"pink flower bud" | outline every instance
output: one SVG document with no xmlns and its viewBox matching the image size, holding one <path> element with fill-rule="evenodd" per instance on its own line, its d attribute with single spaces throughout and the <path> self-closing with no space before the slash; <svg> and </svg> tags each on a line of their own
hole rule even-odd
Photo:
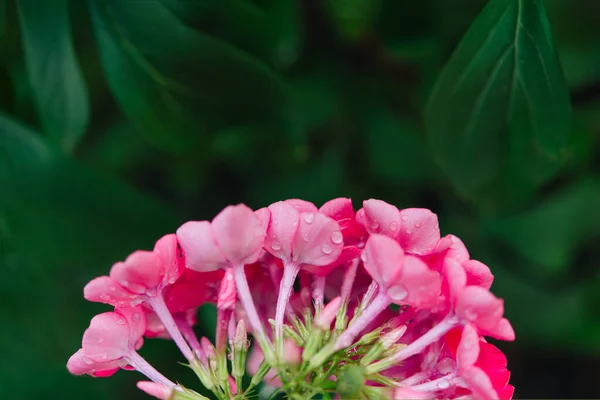
<svg viewBox="0 0 600 400">
<path fill-rule="evenodd" d="M 162 384 L 149 381 L 140 381 L 137 383 L 137 387 L 149 395 L 154 397 L 160 400 L 167 400 L 171 399 L 174 391 L 173 389 L 167 386 Z"/>
<path fill-rule="evenodd" d="M 329 330 L 331 325 L 334 320 L 339 309 L 341 305 L 341 297 L 337 297 L 330 301 L 324 308 L 315 320 L 314 323 L 315 326 L 323 330 Z"/>
</svg>

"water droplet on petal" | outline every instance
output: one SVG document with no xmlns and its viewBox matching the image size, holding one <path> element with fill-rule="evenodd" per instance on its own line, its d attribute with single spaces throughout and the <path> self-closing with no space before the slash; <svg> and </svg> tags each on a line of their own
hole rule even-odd
<svg viewBox="0 0 600 400">
<path fill-rule="evenodd" d="M 117 288 L 115 286 L 111 286 L 109 290 L 113 292 L 117 291 Z"/>
<path fill-rule="evenodd" d="M 126 321 L 123 319 L 119 319 L 115 322 L 119 325 L 125 325 Z"/>
<path fill-rule="evenodd" d="M 98 343 L 102 343 L 104 342 L 104 338 L 102 337 L 98 337 L 97 341 Z"/>
<path fill-rule="evenodd" d="M 134 322 L 138 322 L 140 319 L 140 314 L 138 313 L 134 313 L 132 316 L 132 321 Z"/>
<path fill-rule="evenodd" d="M 398 223 L 394 221 L 389 223 L 389 229 L 393 232 L 397 231 L 398 227 Z"/>
<path fill-rule="evenodd" d="M 400 301 L 407 297 L 408 293 L 406 289 L 400 285 L 396 285 L 389 288 L 387 293 L 390 298 L 395 301 Z"/>
<path fill-rule="evenodd" d="M 343 240 L 343 236 L 341 232 L 339 231 L 334 231 L 331 235 L 331 241 L 335 244 L 341 244 Z"/>
<path fill-rule="evenodd" d="M 371 225 L 371 229 L 374 230 L 378 229 L 380 225 L 379 224 L 378 222 L 374 221 Z"/>
<path fill-rule="evenodd" d="M 444 389 L 448 389 L 450 387 L 450 383 L 448 381 L 444 380 L 437 384 L 438 388 L 444 390 Z"/>
<path fill-rule="evenodd" d="M 473 321 L 477 319 L 478 315 L 474 310 L 470 309 L 466 309 L 464 313 L 466 319 Z"/>
<path fill-rule="evenodd" d="M 92 365 L 93 363 L 93 361 L 86 357 L 84 357 L 82 358 L 83 362 L 84 363 L 88 365 Z"/>
<path fill-rule="evenodd" d="M 315 217 L 314 213 L 305 213 L 304 216 L 304 221 L 308 224 L 310 224 L 314 222 Z"/>
<path fill-rule="evenodd" d="M 368 260 L 368 259 L 367 255 L 365 251 L 362 252 L 360 257 L 363 262 L 367 262 Z"/>
<path fill-rule="evenodd" d="M 416 228 L 420 228 L 422 224 L 421 222 L 415 222 L 415 226 Z"/>
<path fill-rule="evenodd" d="M 406 232 L 407 236 L 408 235 L 412 234 L 412 231 L 408 230 Z"/>
<path fill-rule="evenodd" d="M 100 300 L 105 301 L 106 301 L 110 298 L 109 297 L 107 294 L 103 293 L 100 296 Z"/>
<path fill-rule="evenodd" d="M 401 217 L 402 221 L 406 221 L 404 222 L 408 221 L 408 216 L 406 215 L 404 215 Z"/>
<path fill-rule="evenodd" d="M 129 286 L 129 282 L 125 280 L 124 280 L 120 282 L 121 285 L 125 287 Z"/>
<path fill-rule="evenodd" d="M 309 237 L 308 233 L 304 233 L 303 235 L 303 239 L 305 242 L 309 242 Z"/>
<path fill-rule="evenodd" d="M 323 244 L 321 249 L 324 254 L 330 254 L 332 253 L 332 249 L 330 245 L 326 244 Z"/>
<path fill-rule="evenodd" d="M 98 356 L 98 358 L 102 360 L 106 360 L 108 356 L 107 357 L 107 353 L 100 353 Z"/>
<path fill-rule="evenodd" d="M 275 251 L 277 251 L 281 249 L 281 243 L 277 241 L 275 241 L 271 243 L 271 248 Z"/>
</svg>

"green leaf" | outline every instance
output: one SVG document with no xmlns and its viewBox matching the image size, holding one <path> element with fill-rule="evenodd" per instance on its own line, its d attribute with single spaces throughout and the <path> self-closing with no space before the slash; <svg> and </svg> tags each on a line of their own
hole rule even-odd
<svg viewBox="0 0 600 400">
<path fill-rule="evenodd" d="M 378 15 L 381 5 L 381 0 L 326 0 L 325 4 L 335 23 L 338 30 L 342 36 L 350 40 L 355 40 L 361 37 L 370 31 Z"/>
<path fill-rule="evenodd" d="M 426 112 L 427 130 L 435 157 L 461 193 L 471 195 L 501 179 L 505 181 L 514 180 L 539 184 L 553 175 L 562 162 L 562 151 L 568 138 L 571 113 L 567 86 L 554 47 L 546 15 L 540 0 L 491 0 L 464 37 L 441 74 L 432 93 Z"/>
<path fill-rule="evenodd" d="M 81 336 L 93 314 L 109 310 L 106 306 L 86 302 L 82 296 L 82 287 L 93 277 L 107 273 L 111 265 L 137 249 L 150 249 L 159 237 L 176 229 L 181 220 L 162 204 L 107 176 L 103 176 L 68 158 L 50 141 L 43 139 L 27 128 L 0 114 L 0 244 L 0 269 L 3 275 L 0 285 L 0 343 L 4 343 L 0 370 L 2 392 L 16 399 L 45 398 L 51 392 L 62 398 L 104 399 L 120 397 L 120 382 L 134 387 L 138 375 L 118 373 L 112 384 L 68 375 L 65 366 L 67 359 L 81 345 Z M 175 351 L 171 357 L 157 354 L 154 360 L 177 358 Z M 30 384 L 32 377 L 36 377 L 35 385 Z M 152 345 L 143 350 L 152 352 Z"/>
<path fill-rule="evenodd" d="M 593 179 L 588 179 L 574 184 L 551 197 L 533 210 L 501 219 L 487 221 L 485 224 L 492 237 L 507 244 L 527 259 L 541 267 L 536 272 L 541 276 L 558 277 L 569 267 L 576 268 L 584 266 L 572 265 L 573 256 L 579 246 L 600 235 L 600 214 L 595 211 L 600 203 L 600 181 Z"/>
<path fill-rule="evenodd" d="M 89 113 L 87 89 L 74 51 L 69 24 L 68 7 L 67 0 L 19 0 L 17 3 L 21 25 L 26 66 L 44 131 L 66 150 L 71 151 L 79 141 L 87 128 Z"/>
<path fill-rule="evenodd" d="M 93 22 L 99 45 L 103 67 L 112 91 L 125 114 L 147 138 L 150 142 L 167 150 L 178 152 L 188 151 L 202 142 L 199 131 L 216 129 L 225 125 L 258 121 L 271 121 L 278 117 L 278 111 L 284 100 L 285 88 L 278 75 L 257 59 L 223 41 L 197 31 L 184 24 L 170 9 L 160 2 L 124 2 L 113 0 L 89 0 Z"/>
</svg>

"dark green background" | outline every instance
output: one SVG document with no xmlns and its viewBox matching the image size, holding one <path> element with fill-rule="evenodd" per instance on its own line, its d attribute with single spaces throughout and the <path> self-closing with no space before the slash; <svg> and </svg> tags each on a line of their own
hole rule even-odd
<svg viewBox="0 0 600 400">
<path fill-rule="evenodd" d="M 442 233 L 454 233 L 463 238 L 473 257 L 489 265 L 496 277 L 493 292 L 506 300 L 506 315 L 513 323 L 518 340 L 498 345 L 508 354 L 517 398 L 598 398 L 597 377 L 600 372 L 600 52 L 600 3 L 596 0 L 494 0 L 477 22 L 486 0 L 0 0 L 0 397 L 8 399 L 122 399 L 145 398 L 135 389 L 136 373 L 120 372 L 109 380 L 70 376 L 65 367 L 92 315 L 107 308 L 82 299 L 83 285 L 137 248 L 151 248 L 155 240 L 190 219 L 210 219 L 226 205 L 241 202 L 257 208 L 291 196 L 320 203 L 337 196 L 353 197 L 356 205 L 373 196 L 402 207 L 427 207 L 439 214 Z M 195 384 L 172 343 L 150 339 L 140 352 L 169 377 Z M 210 332 L 212 311 L 204 309 L 199 331 Z"/>
</svg>

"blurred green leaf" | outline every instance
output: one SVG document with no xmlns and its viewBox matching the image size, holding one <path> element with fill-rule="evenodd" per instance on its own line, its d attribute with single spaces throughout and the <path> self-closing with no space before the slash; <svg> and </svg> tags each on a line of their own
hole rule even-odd
<svg viewBox="0 0 600 400">
<path fill-rule="evenodd" d="M 194 30 L 184 24 L 161 2 L 121 2 L 113 0 L 89 1 L 103 65 L 109 84 L 123 111 L 152 143 L 168 150 L 182 152 L 201 144 L 201 128 L 212 130 L 226 124 L 253 121 L 268 121 L 278 117 L 277 111 L 284 101 L 285 88 L 279 76 L 262 62 L 223 41 Z"/>
<path fill-rule="evenodd" d="M 272 52 L 272 57 L 275 64 L 281 67 L 290 67 L 299 57 L 302 49 L 303 41 L 303 23 L 300 0 L 277 0 L 272 2 L 269 12 L 269 17 L 271 32 L 271 36 L 274 38 Z"/>
<path fill-rule="evenodd" d="M 325 4 L 334 21 L 339 32 L 346 38 L 352 40 L 356 40 L 372 30 L 372 26 L 378 15 L 381 5 L 381 0 L 326 0 Z"/>
<path fill-rule="evenodd" d="M 366 122 L 366 134 L 368 161 L 372 172 L 379 178 L 392 183 L 399 183 L 416 182 L 426 177 L 428 172 L 428 161 L 423 140 L 418 131 L 416 124 L 406 118 L 401 118 L 384 109 L 379 109 L 371 113 Z"/>
<path fill-rule="evenodd" d="M 552 40 L 545 12 L 540 0 L 492 0 L 472 25 L 441 74 L 431 96 L 426 113 L 427 130 L 435 157 L 462 194 L 472 194 L 489 185 L 504 172 L 507 177 L 539 184 L 554 174 L 561 162 L 561 152 L 568 138 L 570 119 L 569 95 Z"/>
<path fill-rule="evenodd" d="M 248 0 L 197 0 L 193 1 L 185 0 L 159 0 L 170 9 L 184 22 L 202 32 L 223 40 L 266 61 L 271 61 L 271 49 L 277 37 L 270 32 L 269 25 L 269 17 L 265 11 Z"/>
<path fill-rule="evenodd" d="M 66 151 L 71 151 L 79 141 L 87 128 L 89 113 L 87 89 L 74 51 L 70 32 L 67 0 L 19 0 L 17 4 L 20 18 L 26 66 L 43 126 L 45 132 L 62 146 Z"/>
<path fill-rule="evenodd" d="M 81 344 L 81 335 L 95 312 L 106 310 L 105 306 L 88 303 L 82 297 L 82 288 L 89 279 L 107 272 L 112 264 L 138 248 L 150 248 L 161 235 L 175 230 L 180 220 L 162 204 L 109 177 L 96 173 L 64 156 L 59 149 L 30 130 L 0 114 L 0 238 L 0 268 L 4 276 L 0 281 L 0 326 L 13 328 L 0 330 L 0 343 L 4 343 L 0 373 L 2 380 L 2 393 L 16 399 L 44 398 L 55 395 L 61 398 L 119 398 L 119 382 L 126 378 L 132 386 L 137 374 L 119 374 L 113 384 L 69 375 L 65 367 L 66 360 Z M 36 377 L 36 384 L 31 384 L 32 377 Z"/>
<path fill-rule="evenodd" d="M 532 210 L 513 216 L 489 221 L 485 224 L 492 237 L 507 243 L 518 252 L 534 263 L 539 264 L 542 268 L 536 271 L 541 276 L 557 276 L 571 266 L 572 258 L 578 246 L 596 236 L 600 236 L 600 214 L 595 211 L 600 203 L 600 182 L 596 179 L 589 179 L 577 183 L 552 196 Z M 572 268 L 581 267 L 573 264 Z"/>
</svg>

